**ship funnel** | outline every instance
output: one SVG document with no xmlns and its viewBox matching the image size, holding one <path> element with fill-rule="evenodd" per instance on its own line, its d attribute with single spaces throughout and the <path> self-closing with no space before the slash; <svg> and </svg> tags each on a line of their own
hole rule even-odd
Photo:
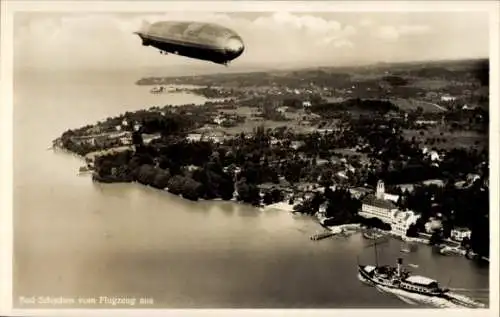
<svg viewBox="0 0 500 317">
<path fill-rule="evenodd" d="M 397 272 L 398 276 L 401 276 L 401 268 L 403 263 L 403 259 L 402 258 L 398 258 L 397 263 Z"/>
</svg>

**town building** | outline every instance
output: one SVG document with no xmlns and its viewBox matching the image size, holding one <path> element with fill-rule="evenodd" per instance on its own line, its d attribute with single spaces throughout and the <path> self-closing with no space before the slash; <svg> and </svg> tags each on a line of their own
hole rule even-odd
<svg viewBox="0 0 500 317">
<path fill-rule="evenodd" d="M 471 235 L 471 230 L 467 228 L 455 228 L 451 230 L 451 235 L 450 235 L 453 240 L 461 242 L 465 238 L 466 238 L 470 239 Z"/>
<path fill-rule="evenodd" d="M 362 201 L 362 209 L 359 215 L 368 218 L 377 218 L 386 223 L 391 225 L 392 233 L 399 236 L 405 236 L 409 227 L 417 221 L 420 216 L 411 211 L 401 211 L 394 202 L 386 198 L 384 182 L 380 181 L 377 184 L 377 188 L 375 194 L 368 194 Z"/>
<path fill-rule="evenodd" d="M 391 201 L 384 199 L 385 189 L 384 182 L 380 181 L 377 184 L 376 193 L 367 195 L 362 202 L 362 209 L 360 215 L 367 218 L 376 217 L 383 221 L 387 223 L 392 223 L 392 218 L 391 214 L 398 210 L 397 206 Z"/>
<path fill-rule="evenodd" d="M 122 145 L 131 145 L 132 143 L 131 137 L 129 136 L 124 136 L 126 137 L 121 137 L 120 140 Z"/>
<path fill-rule="evenodd" d="M 444 187 L 445 185 L 445 184 L 444 180 L 440 179 L 427 179 L 429 180 L 422 181 L 422 184 L 426 186 L 435 185 L 439 187 Z"/>
<path fill-rule="evenodd" d="M 466 177 L 466 181 L 468 184 L 472 184 L 478 180 L 480 180 L 481 176 L 478 174 L 472 173 L 468 173 Z"/>
<path fill-rule="evenodd" d="M 282 114 L 286 113 L 288 109 L 288 107 L 286 106 L 281 106 L 283 107 L 278 107 L 277 106 L 276 111 Z"/>
<path fill-rule="evenodd" d="M 354 188 L 349 188 L 349 191 L 354 198 L 359 199 L 360 199 L 366 195 L 371 193 L 372 191 L 371 189 L 362 187 L 352 187 Z"/>
<path fill-rule="evenodd" d="M 398 210 L 391 213 L 392 220 L 391 225 L 392 233 L 393 233 L 399 236 L 405 236 L 408 230 L 411 225 L 416 223 L 416 222 L 421 216 L 412 211 L 402 211 Z"/>
<path fill-rule="evenodd" d="M 280 143 L 281 141 L 278 139 L 274 137 L 271 137 L 270 140 L 270 144 L 272 145 L 276 145 Z"/>
<path fill-rule="evenodd" d="M 226 119 L 225 118 L 221 116 L 218 116 L 214 118 L 213 121 L 215 124 L 220 125 L 226 121 Z"/>
<path fill-rule="evenodd" d="M 438 97 L 438 93 L 433 91 L 429 91 L 431 92 L 427 92 L 425 96 L 426 99 L 433 99 Z"/>
<path fill-rule="evenodd" d="M 452 101 L 456 100 L 456 97 L 448 95 L 443 95 L 442 97 L 441 95 L 441 100 L 444 101 Z"/>
<path fill-rule="evenodd" d="M 383 199 L 390 201 L 394 202 L 392 203 L 397 203 L 398 201 L 400 196 L 398 195 L 388 193 L 384 193 Z"/>
<path fill-rule="evenodd" d="M 305 145 L 305 142 L 303 141 L 292 141 L 290 147 L 296 150 L 300 148 L 301 146 Z"/>
<path fill-rule="evenodd" d="M 198 133 L 191 133 L 189 134 L 188 134 L 186 138 L 188 141 L 197 142 L 201 140 L 202 136 L 202 134 Z"/>
<path fill-rule="evenodd" d="M 421 125 L 436 125 L 438 122 L 435 120 L 417 120 L 416 119 L 415 124 L 423 126 Z"/>
<path fill-rule="evenodd" d="M 424 225 L 426 233 L 430 234 L 437 230 L 443 229 L 442 228 L 442 221 L 431 217 L 428 222 Z"/>
</svg>

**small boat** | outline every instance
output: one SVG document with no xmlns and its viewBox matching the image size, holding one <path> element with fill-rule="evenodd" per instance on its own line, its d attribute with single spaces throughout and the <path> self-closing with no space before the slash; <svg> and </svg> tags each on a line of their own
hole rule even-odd
<svg viewBox="0 0 500 317">
<path fill-rule="evenodd" d="M 420 267 L 416 264 L 409 264 L 407 265 L 413 268 L 417 268 Z"/>
<path fill-rule="evenodd" d="M 400 251 L 402 253 L 411 253 L 410 245 L 406 243 L 402 243 Z"/>
<path fill-rule="evenodd" d="M 383 234 L 378 233 L 372 230 L 365 232 L 363 232 L 363 237 L 370 240 L 375 240 L 380 238 L 383 237 Z"/>
<path fill-rule="evenodd" d="M 165 88 L 162 86 L 158 86 L 160 87 L 154 87 L 149 91 L 154 94 L 158 93 L 161 93 L 165 92 Z"/>
<path fill-rule="evenodd" d="M 78 175 L 82 175 L 85 174 L 90 173 L 93 171 L 87 166 L 81 166 L 79 169 Z"/>
</svg>

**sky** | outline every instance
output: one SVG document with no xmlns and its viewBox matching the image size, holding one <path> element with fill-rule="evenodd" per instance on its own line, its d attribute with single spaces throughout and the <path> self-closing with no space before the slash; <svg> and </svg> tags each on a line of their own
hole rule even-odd
<svg viewBox="0 0 500 317">
<path fill-rule="evenodd" d="M 174 68 L 203 67 L 218 70 L 219 65 L 178 56 L 162 55 L 154 48 L 142 46 L 139 38 L 131 32 L 138 30 L 143 21 L 153 22 L 163 20 L 185 20 L 205 22 L 214 22 L 232 29 L 242 36 L 245 44 L 245 50 L 242 56 L 232 62 L 230 67 L 237 69 L 252 67 L 283 67 L 338 66 L 375 63 L 489 57 L 488 15 L 484 13 L 452 12 L 417 12 L 399 13 L 331 12 L 327 13 L 279 12 L 254 13 L 250 12 L 227 13 L 207 12 L 178 12 L 158 14 L 104 13 L 71 13 L 17 12 L 14 17 L 14 65 L 17 69 L 26 67 L 65 70 L 86 69 L 117 70 L 146 67 L 169 67 Z"/>
</svg>

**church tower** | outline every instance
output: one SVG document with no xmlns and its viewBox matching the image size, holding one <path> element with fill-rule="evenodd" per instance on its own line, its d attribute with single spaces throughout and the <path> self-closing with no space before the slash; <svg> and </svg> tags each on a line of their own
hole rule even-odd
<svg viewBox="0 0 500 317">
<path fill-rule="evenodd" d="M 384 182 L 380 180 L 379 180 L 377 184 L 376 193 L 376 198 L 379 199 L 384 199 L 385 189 Z"/>
</svg>

